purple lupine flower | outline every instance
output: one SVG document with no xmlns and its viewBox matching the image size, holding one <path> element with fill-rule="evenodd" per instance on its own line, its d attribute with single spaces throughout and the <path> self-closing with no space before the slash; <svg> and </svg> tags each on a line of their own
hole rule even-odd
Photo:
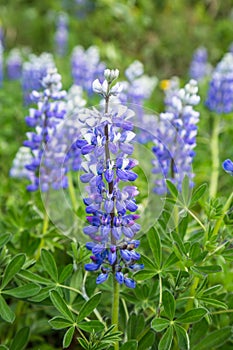
<svg viewBox="0 0 233 350">
<path fill-rule="evenodd" d="M 148 114 L 145 118 L 145 115 L 143 107 L 146 100 L 149 99 L 158 81 L 157 77 L 150 77 L 144 74 L 144 68 L 143 64 L 139 61 L 135 61 L 126 69 L 125 74 L 127 81 L 122 81 L 122 91 L 119 97 L 120 102 L 125 103 L 129 103 L 133 106 L 131 108 L 134 110 L 137 118 L 137 122 L 140 127 L 140 129 L 137 135 L 137 140 L 141 143 L 145 143 L 151 140 L 150 135 L 146 130 L 150 129 L 151 118 Z"/>
<path fill-rule="evenodd" d="M 219 113 L 229 113 L 233 111 L 233 53 L 227 53 L 217 65 L 213 72 L 211 81 L 210 81 L 207 99 L 205 103 L 208 108 L 212 111 Z"/>
<path fill-rule="evenodd" d="M 17 80 L 21 78 L 22 72 L 22 57 L 19 50 L 17 49 L 12 49 L 8 57 L 6 62 L 7 70 L 7 74 L 9 79 L 12 80 Z"/>
<path fill-rule="evenodd" d="M 226 159 L 228 160 L 225 160 L 222 164 L 223 169 L 232 176 L 233 176 L 233 163 L 230 159 Z"/>
<path fill-rule="evenodd" d="M 82 46 L 77 46 L 73 49 L 71 61 L 72 69 L 72 75 L 75 85 L 81 86 L 90 96 L 93 92 L 92 87 L 92 82 L 99 76 L 103 76 L 105 65 L 104 63 L 100 61 L 99 51 L 96 46 L 91 46 L 85 51 Z"/>
<path fill-rule="evenodd" d="M 24 142 L 24 146 L 30 148 L 32 153 L 32 158 L 30 163 L 26 164 L 26 169 L 30 171 L 32 181 L 31 185 L 27 186 L 27 191 L 34 191 L 38 190 L 40 185 L 42 192 L 47 192 L 50 187 L 57 189 L 67 187 L 67 181 L 65 175 L 66 171 L 61 166 L 59 160 L 63 161 L 63 159 L 60 155 L 59 143 L 57 149 L 57 154 L 51 151 L 49 144 L 53 138 L 57 127 L 66 113 L 64 100 L 66 92 L 62 90 L 61 77 L 55 68 L 48 69 L 48 73 L 42 80 L 42 84 L 44 91 L 40 93 L 36 91 L 32 91 L 32 97 L 37 104 L 37 109 L 33 108 L 29 110 L 30 114 L 25 118 L 28 126 L 35 128 L 35 132 L 28 132 L 27 135 L 28 139 Z"/>
<path fill-rule="evenodd" d="M 56 25 L 55 40 L 55 51 L 59 56 L 63 56 L 65 55 L 67 51 L 68 41 L 68 33 L 69 35 L 68 26 L 68 17 L 66 13 L 60 13 L 58 17 Z"/>
<path fill-rule="evenodd" d="M 0 87 L 2 86 L 3 82 L 3 46 L 0 40 Z"/>
<path fill-rule="evenodd" d="M 166 183 L 165 179 L 168 179 L 178 186 L 179 191 L 180 189 L 185 175 L 188 175 L 189 179 L 193 179 L 194 175 L 192 171 L 192 162 L 195 154 L 194 149 L 196 145 L 197 125 L 199 118 L 199 113 L 192 108 L 199 103 L 200 98 L 197 94 L 198 92 L 197 81 L 191 80 L 184 88 L 175 90 L 169 95 L 166 96 L 166 112 L 160 114 L 160 120 L 157 125 L 156 136 L 154 140 L 155 145 L 152 149 L 155 155 L 155 158 L 152 162 L 154 167 L 152 172 L 156 175 L 155 188 L 155 192 L 159 194 L 163 194 L 167 192 Z M 190 185 L 192 186 L 194 182 L 190 181 Z"/>
<path fill-rule="evenodd" d="M 199 48 L 195 50 L 190 66 L 189 71 L 189 77 L 195 80 L 200 81 L 211 74 L 211 66 L 208 62 L 208 53 L 206 48 L 204 47 L 199 47 Z"/>
<path fill-rule="evenodd" d="M 29 104 L 33 102 L 31 94 L 33 90 L 37 91 L 41 91 L 43 89 L 42 80 L 47 74 L 48 69 L 55 68 L 55 64 L 52 55 L 48 53 L 43 53 L 39 56 L 32 54 L 29 55 L 29 61 L 24 62 L 22 70 L 22 85 L 24 97 L 24 103 Z"/>
<path fill-rule="evenodd" d="M 135 159 L 131 158 L 133 147 L 131 143 L 135 136 L 132 124 L 129 119 L 135 114 L 125 106 L 119 105 L 110 111 L 108 103 L 111 98 L 121 91 L 121 86 L 112 84 L 119 74 L 119 70 L 105 70 L 105 80 L 101 84 L 99 80 L 93 81 L 93 90 L 104 97 L 106 102 L 104 112 L 99 112 L 95 110 L 84 112 L 78 116 L 83 123 L 81 130 L 82 137 L 76 143 L 85 159 L 82 163 L 82 169 L 84 173 L 80 178 L 82 182 L 87 184 L 88 197 L 84 198 L 84 203 L 86 207 L 87 218 L 89 225 L 83 229 L 84 234 L 90 237 L 94 243 L 88 243 L 86 248 L 92 251 L 91 264 L 86 264 L 84 268 L 88 271 L 100 270 L 101 272 L 96 281 L 98 285 L 106 280 L 111 272 L 119 283 L 134 289 L 136 284 L 128 275 L 134 268 L 135 262 L 140 259 L 140 254 L 135 251 L 139 244 L 134 238 L 141 226 L 135 222 L 139 217 L 135 212 L 137 208 L 135 198 L 138 193 L 137 187 L 129 185 L 122 186 L 121 182 L 132 182 L 137 178 L 137 174 L 132 170 L 138 163 Z M 137 269 L 143 268 L 142 264 L 137 264 Z"/>
<path fill-rule="evenodd" d="M 33 176 L 32 172 L 25 168 L 25 165 L 30 163 L 32 161 L 33 157 L 29 148 L 25 147 L 20 147 L 14 158 L 11 169 L 10 170 L 9 175 L 14 178 L 20 178 L 18 179 L 25 178 L 31 180 L 33 180 L 34 176 Z"/>
</svg>

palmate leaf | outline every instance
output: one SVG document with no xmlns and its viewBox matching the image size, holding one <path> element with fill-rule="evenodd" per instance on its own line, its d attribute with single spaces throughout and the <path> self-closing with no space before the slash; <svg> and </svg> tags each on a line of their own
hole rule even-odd
<svg viewBox="0 0 233 350">
<path fill-rule="evenodd" d="M 55 260 L 52 254 L 48 251 L 44 249 L 42 249 L 41 254 L 41 260 L 43 267 L 45 270 L 49 275 L 53 281 L 58 282 L 58 272 Z"/>
<path fill-rule="evenodd" d="M 177 336 L 179 347 L 180 350 L 189 350 L 190 348 L 190 344 L 189 337 L 187 332 L 184 328 L 177 324 L 174 324 L 175 331 Z"/>
<path fill-rule="evenodd" d="M 13 323 L 14 319 L 15 319 L 15 315 L 13 311 L 11 309 L 7 304 L 3 297 L 0 294 L 0 315 L 6 322 Z"/>
<path fill-rule="evenodd" d="M 62 297 L 55 291 L 51 291 L 50 293 L 50 297 L 53 304 L 58 311 L 68 320 L 72 322 L 74 322 L 74 317 L 72 313 L 69 309 Z"/>
<path fill-rule="evenodd" d="M 176 322 L 181 323 L 193 323 L 198 322 L 207 314 L 207 310 L 203 308 L 198 308 L 187 311 L 176 319 Z"/>
<path fill-rule="evenodd" d="M 193 350 L 208 350 L 213 348 L 216 349 L 221 346 L 231 337 L 232 333 L 232 327 L 227 327 L 220 329 L 213 332 L 209 334 L 196 345 L 191 349 Z"/>
<path fill-rule="evenodd" d="M 70 327 L 73 325 L 73 322 L 70 321 L 66 319 L 59 316 L 56 316 L 52 318 L 52 319 L 48 321 L 49 323 L 52 327 L 52 328 L 57 329 L 62 329 Z"/>
<path fill-rule="evenodd" d="M 14 257 L 6 268 L 3 276 L 1 288 L 3 289 L 13 278 L 20 270 L 24 264 L 26 259 L 26 256 L 23 254 L 19 254 Z"/>
<path fill-rule="evenodd" d="M 66 332 L 63 338 L 63 348 L 68 348 L 70 345 L 72 341 L 74 335 L 75 327 L 76 326 L 73 326 L 69 328 Z"/>
<path fill-rule="evenodd" d="M 158 350 L 170 350 L 172 344 L 173 336 L 173 327 L 170 326 L 166 331 L 160 341 L 159 344 Z"/>
<path fill-rule="evenodd" d="M 173 320 L 175 313 L 176 304 L 175 300 L 173 296 L 169 291 L 165 291 L 162 296 L 164 311 L 167 317 L 171 320 Z"/>
<path fill-rule="evenodd" d="M 25 349 L 26 346 L 29 340 L 30 330 L 30 328 L 29 327 L 25 327 L 21 329 L 20 329 L 15 336 L 13 341 L 10 347 L 10 350 L 21 350 Z"/>
<path fill-rule="evenodd" d="M 86 317 L 92 313 L 95 308 L 96 308 L 100 301 L 101 295 L 101 291 L 93 296 L 86 302 L 84 304 L 79 311 L 79 314 L 77 318 L 77 322 L 79 322 L 83 320 Z"/>
<path fill-rule="evenodd" d="M 151 324 L 152 328 L 157 332 L 160 332 L 167 328 L 169 326 L 170 322 L 168 319 L 162 318 L 157 318 L 153 319 L 153 320 Z"/>
<path fill-rule="evenodd" d="M 161 243 L 159 235 L 157 231 L 154 227 L 151 227 L 147 234 L 147 238 L 153 255 L 153 258 L 157 268 L 160 269 L 162 260 L 162 252 Z"/>
</svg>

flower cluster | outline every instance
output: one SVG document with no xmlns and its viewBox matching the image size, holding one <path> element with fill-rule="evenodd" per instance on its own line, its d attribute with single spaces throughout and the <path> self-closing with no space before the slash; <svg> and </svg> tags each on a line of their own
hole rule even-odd
<svg viewBox="0 0 233 350">
<path fill-rule="evenodd" d="M 51 187 L 55 189 L 68 186 L 65 176 L 65 169 L 62 168 L 59 160 L 63 161 L 63 157 L 61 157 L 59 148 L 57 148 L 57 155 L 50 151 L 49 143 L 52 139 L 58 125 L 65 115 L 65 102 L 61 100 L 65 99 L 66 92 L 61 90 L 62 86 L 61 81 L 61 77 L 55 68 L 48 69 L 48 73 L 42 80 L 43 92 L 32 91 L 32 98 L 37 104 L 37 109 L 33 108 L 29 108 L 30 115 L 26 117 L 26 122 L 29 127 L 35 128 L 35 132 L 28 132 L 27 135 L 28 139 L 24 143 L 25 146 L 30 148 L 33 156 L 31 162 L 26 165 L 26 169 L 31 172 L 31 184 L 27 186 L 27 191 L 36 191 L 40 187 L 45 193 Z M 44 157 L 42 166 L 41 166 L 42 157 Z"/>
<path fill-rule="evenodd" d="M 12 80 L 17 80 L 21 78 L 22 72 L 22 57 L 19 50 L 17 49 L 12 49 L 8 57 L 6 62 L 7 70 L 7 74 L 9 79 Z"/>
<path fill-rule="evenodd" d="M 223 169 L 232 176 L 233 176 L 233 162 L 229 159 L 228 159 L 224 161 L 222 165 Z"/>
<path fill-rule="evenodd" d="M 223 58 L 218 64 L 213 72 L 211 81 L 210 81 L 207 99 L 205 103 L 208 108 L 212 111 L 219 113 L 229 113 L 233 111 L 233 97 L 232 99 L 233 93 L 233 53 L 226 53 Z"/>
<path fill-rule="evenodd" d="M 160 120 L 157 127 L 155 140 L 154 141 L 155 145 L 152 149 L 155 155 L 155 158 L 152 162 L 154 167 L 153 171 L 157 176 L 155 183 L 156 185 L 155 192 L 159 194 L 167 193 L 166 183 L 165 179 L 169 179 L 181 189 L 182 182 L 185 175 L 188 175 L 189 179 L 193 179 L 194 175 L 192 172 L 192 162 L 195 154 L 194 149 L 196 145 L 197 125 L 199 118 L 199 113 L 192 108 L 199 103 L 200 97 L 197 95 L 198 91 L 197 82 L 191 79 L 190 82 L 184 86 L 184 88 L 175 90 L 166 96 L 166 112 L 160 115 Z M 190 185 L 193 185 L 192 181 L 190 181 Z"/>
<path fill-rule="evenodd" d="M 65 55 L 67 51 L 68 39 L 68 33 L 69 35 L 68 28 L 68 16 L 64 13 L 60 13 L 57 20 L 55 36 L 55 51 L 59 56 L 63 56 Z"/>
<path fill-rule="evenodd" d="M 10 176 L 14 178 L 20 178 L 18 179 L 25 178 L 31 180 L 35 177 L 33 175 L 25 166 L 31 162 L 33 157 L 29 148 L 25 147 L 20 147 L 13 161 L 12 166 L 10 170 Z"/>
<path fill-rule="evenodd" d="M 211 66 L 208 62 L 208 55 L 207 51 L 205 47 L 200 47 L 194 52 L 193 56 L 192 61 L 190 65 L 189 72 L 189 76 L 193 79 L 200 81 L 204 78 L 210 75 L 211 71 Z"/>
<path fill-rule="evenodd" d="M 100 61 L 99 51 L 96 46 L 91 46 L 85 51 L 82 46 L 78 46 L 73 49 L 71 61 L 72 69 L 72 75 L 75 85 L 81 86 L 89 95 L 92 94 L 92 83 L 98 76 L 102 76 L 105 68 L 105 64 Z"/>
<path fill-rule="evenodd" d="M 29 57 L 29 61 L 24 62 L 22 70 L 22 85 L 24 96 L 24 100 L 25 104 L 29 104 L 33 102 L 33 98 L 31 96 L 31 92 L 34 90 L 39 91 L 43 89 L 42 80 L 47 74 L 47 70 L 51 68 L 55 68 L 55 64 L 52 55 L 48 53 L 43 53 L 39 56 L 32 54 Z"/>
<path fill-rule="evenodd" d="M 155 77 L 150 77 L 144 74 L 144 67 L 142 63 L 138 61 L 135 61 L 126 69 L 125 74 L 127 80 L 122 82 L 122 91 L 119 97 L 121 103 L 130 103 L 131 107 L 135 112 L 138 125 L 140 125 L 140 130 L 137 134 L 137 140 L 141 143 L 145 143 L 150 141 L 149 134 L 144 131 L 149 129 L 150 121 L 150 117 L 145 118 L 144 111 L 143 107 L 145 100 L 149 99 L 157 83 L 158 79 Z"/>
<path fill-rule="evenodd" d="M 81 181 L 87 184 L 88 195 L 84 200 L 89 225 L 83 229 L 85 235 L 89 236 L 94 241 L 87 244 L 87 248 L 92 251 L 92 263 L 85 265 L 86 270 L 91 271 L 101 270 L 101 274 L 97 278 L 97 283 L 102 283 L 107 279 L 110 273 L 114 275 L 117 281 L 129 287 L 135 287 L 135 282 L 127 275 L 129 271 L 134 271 L 144 266 L 136 263 L 141 256 L 134 250 L 140 243 L 133 238 L 140 229 L 140 225 L 135 222 L 139 217 L 135 213 L 137 209 L 135 198 L 138 193 L 137 187 L 128 185 L 122 188 L 121 182 L 131 182 L 137 179 L 137 174 L 132 170 L 138 163 L 135 159 L 131 158 L 134 148 L 131 142 L 135 136 L 130 118 L 134 115 L 133 111 L 122 105 L 115 106 L 114 110 L 109 110 L 109 99 L 121 90 L 119 84 L 113 85 L 113 81 L 118 77 L 119 70 L 105 70 L 105 79 L 103 83 L 98 80 L 94 81 L 93 86 L 94 91 L 103 96 L 106 102 L 104 112 L 99 112 L 95 110 L 80 115 L 81 120 L 85 122 L 85 127 L 81 129 L 82 137 L 75 143 L 80 149 L 84 159 L 82 166 L 84 174 L 80 176 Z"/>
</svg>

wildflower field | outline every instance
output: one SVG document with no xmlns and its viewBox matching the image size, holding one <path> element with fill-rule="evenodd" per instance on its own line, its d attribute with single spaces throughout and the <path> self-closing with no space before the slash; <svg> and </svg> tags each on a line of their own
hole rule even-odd
<svg viewBox="0 0 233 350">
<path fill-rule="evenodd" d="M 233 1 L 186 0 L 177 1 L 95 0 L 0 0 L 0 153 L 1 157 L 0 214 L 0 350 L 80 350 L 233 350 L 233 138 Z"/>
</svg>

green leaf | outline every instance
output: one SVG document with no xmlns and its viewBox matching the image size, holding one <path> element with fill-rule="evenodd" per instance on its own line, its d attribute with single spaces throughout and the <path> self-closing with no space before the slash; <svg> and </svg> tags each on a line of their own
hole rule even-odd
<svg viewBox="0 0 233 350">
<path fill-rule="evenodd" d="M 136 315 L 138 314 L 132 313 L 129 318 L 127 326 L 127 335 L 128 339 L 137 339 L 144 330 L 145 328 L 145 320 L 142 314 Z"/>
<path fill-rule="evenodd" d="M 26 346 L 29 340 L 30 330 L 30 328 L 29 327 L 25 327 L 21 329 L 20 329 L 15 336 L 13 341 L 10 347 L 10 350 L 21 350 L 25 349 Z"/>
<path fill-rule="evenodd" d="M 82 347 L 83 349 L 88 350 L 89 350 L 89 345 L 88 341 L 84 339 L 79 337 L 78 339 L 77 337 L 77 339 Z"/>
<path fill-rule="evenodd" d="M 59 278 L 59 283 L 62 283 L 72 274 L 73 270 L 73 265 L 71 264 L 69 264 L 65 266 L 61 272 Z"/>
<path fill-rule="evenodd" d="M 207 310 L 203 308 L 198 308 L 190 310 L 178 317 L 176 321 L 180 323 L 193 323 L 198 322 L 207 314 Z"/>
<path fill-rule="evenodd" d="M 1 311 L 0 315 L 6 322 L 13 323 L 14 319 L 15 319 L 15 315 L 14 313 L 7 304 L 3 297 L 0 294 L 0 309 Z"/>
<path fill-rule="evenodd" d="M 191 206 L 195 204 L 204 194 L 206 190 L 207 186 L 207 184 L 205 183 L 201 185 L 196 189 L 195 190 L 192 195 L 190 206 L 191 204 Z"/>
<path fill-rule="evenodd" d="M 48 287 L 42 288 L 38 294 L 37 295 L 30 298 L 30 301 L 35 302 L 40 302 L 48 298 L 49 298 L 49 294 L 51 290 L 51 288 L 49 285 Z"/>
<path fill-rule="evenodd" d="M 41 254 L 41 261 L 44 268 L 52 279 L 56 282 L 58 282 L 58 273 L 56 263 L 53 256 L 48 250 L 42 249 Z"/>
<path fill-rule="evenodd" d="M 157 274 L 157 271 L 156 270 L 152 271 L 150 270 L 146 270 L 142 269 L 144 270 L 137 271 L 134 275 L 135 280 L 139 281 L 146 280 L 150 279 Z"/>
<path fill-rule="evenodd" d="M 204 317 L 200 322 L 193 324 L 191 329 L 190 332 L 190 341 L 191 349 L 193 349 L 193 346 L 201 340 L 199 339 L 203 339 L 208 331 L 209 327 L 208 323 Z"/>
<path fill-rule="evenodd" d="M 9 348 L 4 345 L 0 345 L 0 350 L 9 350 Z"/>
<path fill-rule="evenodd" d="M 138 344 L 136 340 L 131 340 L 123 344 L 120 348 L 120 350 L 137 350 L 138 346 Z"/>
<path fill-rule="evenodd" d="M 175 300 L 172 294 L 168 291 L 164 291 L 162 296 L 164 311 L 167 317 L 171 320 L 173 320 L 175 314 L 175 310 L 176 306 Z"/>
<path fill-rule="evenodd" d="M 208 266 L 198 266 L 192 267 L 192 269 L 203 274 L 208 274 L 220 272 L 222 271 L 222 267 L 219 265 L 212 265 Z"/>
<path fill-rule="evenodd" d="M 31 281 L 32 282 L 38 283 L 46 285 L 50 285 L 52 282 L 52 284 L 54 283 L 50 280 L 33 273 L 31 271 L 25 270 L 21 270 L 19 274 L 19 276 L 21 276 L 27 280 Z"/>
<path fill-rule="evenodd" d="M 11 234 L 9 233 L 3 233 L 5 234 L 1 234 L 0 237 L 0 248 L 2 248 L 11 238 Z"/>
<path fill-rule="evenodd" d="M 182 196 L 183 202 L 188 208 L 190 202 L 191 192 L 189 181 L 189 179 L 187 175 L 185 175 L 185 176 L 182 183 L 182 194 L 181 192 Z"/>
<path fill-rule="evenodd" d="M 214 286 L 213 286 L 207 289 L 203 292 L 203 296 L 205 297 L 209 295 L 212 295 L 222 289 L 223 286 L 219 284 Z"/>
<path fill-rule="evenodd" d="M 226 328 L 222 328 L 213 332 L 208 335 L 203 339 L 196 345 L 191 349 L 193 350 L 208 350 L 213 348 L 215 349 L 222 345 L 231 337 L 232 333 L 232 328 L 230 327 L 224 327 Z"/>
<path fill-rule="evenodd" d="M 175 331 L 177 336 L 179 347 L 180 350 L 189 350 L 190 348 L 190 343 L 188 334 L 184 328 L 177 324 L 174 324 Z"/>
<path fill-rule="evenodd" d="M 154 318 L 152 321 L 151 325 L 153 329 L 157 332 L 161 332 L 162 331 L 169 326 L 170 322 L 170 321 L 164 318 Z"/>
<path fill-rule="evenodd" d="M 203 297 L 199 298 L 199 300 L 205 303 L 205 304 L 213 306 L 217 308 L 227 309 L 229 307 L 226 304 L 216 299 L 206 297 Z"/>
<path fill-rule="evenodd" d="M 138 350 L 141 350 L 150 349 L 151 347 L 155 342 L 155 333 L 151 330 L 149 330 L 140 340 L 138 344 Z"/>
<path fill-rule="evenodd" d="M 200 243 L 196 242 L 194 243 L 193 243 L 190 249 L 189 254 L 190 257 L 195 263 L 196 261 L 200 255 L 201 254 L 201 250 Z"/>
<path fill-rule="evenodd" d="M 92 313 L 95 308 L 96 308 L 100 301 L 101 295 L 101 293 L 99 292 L 92 297 L 86 302 L 84 304 L 81 308 L 79 312 L 79 314 L 77 318 L 77 322 L 79 322 L 83 320 L 86 317 Z"/>
<path fill-rule="evenodd" d="M 69 347 L 72 341 L 75 329 L 75 327 L 73 326 L 69 328 L 65 334 L 63 340 L 63 348 L 65 348 Z"/>
<path fill-rule="evenodd" d="M 153 272 L 156 268 L 156 267 L 153 261 L 148 257 L 142 254 L 140 254 L 141 256 L 141 260 L 147 270 L 152 270 Z"/>
<path fill-rule="evenodd" d="M 161 243 L 159 235 L 157 231 L 154 227 L 151 227 L 147 234 L 147 238 L 153 255 L 154 261 L 158 269 L 160 269 L 162 260 L 162 252 Z"/>
<path fill-rule="evenodd" d="M 55 307 L 64 317 L 72 322 L 74 322 L 74 318 L 72 313 L 69 309 L 65 302 L 59 294 L 55 291 L 51 291 L 50 293 L 50 297 L 52 302 Z"/>
<path fill-rule="evenodd" d="M 175 198 L 177 198 L 178 194 L 178 191 L 175 186 L 170 180 L 166 180 L 166 184 L 169 191 L 171 195 Z"/>
<path fill-rule="evenodd" d="M 2 294 L 6 294 L 17 298 L 27 298 L 35 295 L 38 294 L 41 288 L 38 285 L 34 284 L 28 284 L 26 285 L 17 287 L 13 289 L 4 290 L 3 289 Z"/>
<path fill-rule="evenodd" d="M 171 327 L 169 327 L 164 334 L 160 341 L 158 348 L 158 350 L 170 350 L 172 344 L 173 336 L 173 328 Z"/>
<path fill-rule="evenodd" d="M 179 260 L 175 253 L 173 251 L 169 256 L 165 263 L 163 267 L 163 269 L 165 269 L 169 268 L 169 267 L 174 265 L 175 263 L 179 261 Z"/>
<path fill-rule="evenodd" d="M 3 289 L 12 279 L 18 272 L 22 267 L 25 262 L 26 258 L 24 254 L 19 254 L 14 257 L 6 268 L 3 276 L 1 289 Z"/>
<path fill-rule="evenodd" d="M 91 332 L 90 333 L 93 331 L 97 332 L 101 331 L 105 328 L 104 324 L 97 320 L 92 320 L 94 321 L 82 322 L 78 323 L 78 328 L 87 332 Z"/>
<path fill-rule="evenodd" d="M 58 329 L 62 329 L 67 328 L 73 325 L 73 322 L 71 322 L 68 320 L 58 316 L 53 317 L 51 320 L 48 321 L 51 326 L 53 327 L 51 328 Z"/>
</svg>

